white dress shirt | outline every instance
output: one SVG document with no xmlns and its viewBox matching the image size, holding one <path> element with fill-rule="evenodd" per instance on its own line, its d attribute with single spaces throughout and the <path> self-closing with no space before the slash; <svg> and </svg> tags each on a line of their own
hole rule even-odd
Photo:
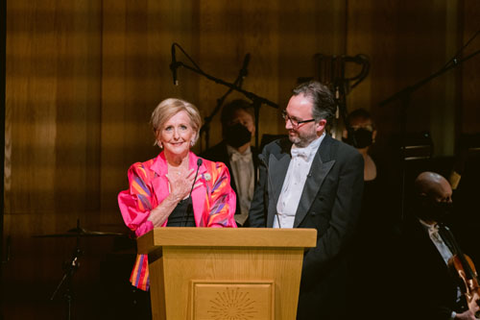
<svg viewBox="0 0 480 320">
<path fill-rule="evenodd" d="M 448 267 L 448 262 L 453 256 L 452 252 L 443 239 L 439 233 L 439 227 L 437 223 L 431 224 L 427 223 L 419 218 L 420 222 L 428 233 L 431 240 L 435 246 L 442 257 Z M 459 287 L 457 287 L 457 303 L 460 299 L 461 295 L 461 291 Z M 450 318 L 452 320 L 456 318 L 456 312 L 452 311 Z"/>
<path fill-rule="evenodd" d="M 438 224 L 429 224 L 424 221 L 420 219 L 420 222 L 424 227 L 427 231 L 431 240 L 434 244 L 446 264 L 448 265 L 448 262 L 453 255 L 451 251 L 442 238 L 438 232 L 439 228 Z"/>
<path fill-rule="evenodd" d="M 299 148 L 293 145 L 291 150 L 292 156 L 277 204 L 277 216 L 274 220 L 273 228 L 293 228 L 296 213 L 304 187 L 311 165 L 319 147 L 325 136 L 324 132 L 320 137 L 311 142 L 306 148 Z"/>
</svg>

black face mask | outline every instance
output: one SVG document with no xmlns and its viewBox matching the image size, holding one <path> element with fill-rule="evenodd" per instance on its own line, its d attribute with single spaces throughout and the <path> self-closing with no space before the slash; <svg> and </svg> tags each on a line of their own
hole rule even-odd
<svg viewBox="0 0 480 320">
<path fill-rule="evenodd" d="M 235 124 L 226 128 L 225 137 L 225 141 L 231 146 L 235 148 L 237 148 L 245 144 L 251 140 L 251 133 L 246 127 L 239 123 Z"/>
<path fill-rule="evenodd" d="M 355 138 L 356 144 L 355 148 L 364 148 L 369 146 L 372 145 L 373 141 L 373 132 L 364 128 L 358 128 L 358 129 L 352 132 L 352 134 Z M 346 138 L 341 139 L 346 143 L 347 143 L 353 146 L 354 144 L 353 138 L 349 136 Z"/>
<path fill-rule="evenodd" d="M 437 221 L 444 221 L 444 220 L 453 210 L 453 203 L 445 202 L 439 202 L 431 200 L 429 200 L 424 203 L 422 207 L 422 215 L 426 217 L 424 218 L 429 218 L 434 220 Z"/>
</svg>

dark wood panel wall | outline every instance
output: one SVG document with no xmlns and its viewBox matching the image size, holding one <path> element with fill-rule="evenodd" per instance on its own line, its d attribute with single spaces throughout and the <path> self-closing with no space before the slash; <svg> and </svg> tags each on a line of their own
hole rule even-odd
<svg viewBox="0 0 480 320">
<path fill-rule="evenodd" d="M 467 62 L 465 67 L 461 69 L 461 89 L 458 102 L 460 107 L 461 112 L 457 114 L 457 121 L 460 132 L 472 134 L 479 132 L 480 107 L 480 94 L 478 87 L 480 80 L 480 63 L 477 55 Z M 463 31 L 460 36 L 463 43 L 467 42 L 475 32 L 479 31 L 479 23 L 477 18 L 480 16 L 480 4 L 476 1 L 465 1 L 459 18 Z M 465 54 L 472 54 L 480 49 L 480 44 L 478 39 L 474 39 Z"/>
<path fill-rule="evenodd" d="M 153 136 L 148 124 L 150 113 L 162 99 L 173 96 L 184 98 L 196 104 L 204 117 L 209 116 L 227 89 L 184 68 L 178 70 L 179 87 L 172 85 L 170 48 L 173 42 L 178 42 L 205 72 L 229 82 L 236 78 L 246 53 L 250 53 L 251 57 L 243 88 L 277 103 L 284 108 L 299 77 L 312 77 L 316 75 L 313 58 L 316 53 L 331 55 L 349 55 L 364 54 L 370 57 L 371 71 L 367 79 L 349 94 L 346 105 L 350 111 L 361 106 L 371 111 L 376 119 L 381 136 L 385 138 L 400 130 L 401 105 L 398 101 L 382 107 L 378 104 L 393 94 L 438 70 L 478 29 L 479 3 L 475 0 L 452 1 L 428 0 L 415 2 L 395 0 L 380 1 L 370 0 L 231 1 L 121 0 L 37 1 L 17 0 L 7 2 L 7 41 L 5 159 L 5 208 L 3 238 L 11 237 L 11 260 L 3 266 L 4 293 L 13 290 L 19 298 L 23 293 L 15 289 L 20 283 L 26 287 L 37 286 L 31 295 L 46 297 L 62 271 L 55 264 L 68 256 L 73 243 L 57 239 L 31 238 L 36 235 L 64 232 L 76 225 L 78 218 L 84 227 L 95 230 L 126 232 L 115 202 L 118 192 L 127 187 L 126 171 L 131 163 L 154 157 L 159 150 L 153 146 Z M 455 137 L 462 133 L 477 133 L 480 129 L 479 93 L 480 56 L 428 83 L 412 95 L 407 113 L 407 130 L 412 131 L 428 130 L 433 134 L 437 155 L 451 155 L 455 147 Z M 105 239 L 84 242 L 91 254 L 77 276 L 89 283 L 99 280 L 98 268 L 105 254 L 112 250 L 113 241 Z M 283 133 L 283 121 L 278 110 L 264 105 L 260 113 L 260 133 Z M 218 114 L 212 121 L 210 146 L 221 140 Z M 480 40 L 476 39 L 466 50 L 471 53 L 480 48 Z M 177 60 L 188 63 L 188 59 L 177 48 Z M 203 138 L 195 148 L 198 153 L 207 145 Z M 19 301 L 15 313 L 21 314 L 22 307 Z M 238 92 L 228 98 L 243 97 Z M 39 290 L 37 284 L 48 284 Z"/>
<path fill-rule="evenodd" d="M 348 107 L 354 109 L 360 107 L 369 108 L 377 120 L 380 140 L 396 132 L 400 132 L 404 105 L 398 100 L 383 106 L 378 104 L 402 89 L 415 84 L 441 69 L 446 63 L 478 28 L 478 23 L 467 22 L 472 19 L 472 9 L 464 10 L 469 6 L 479 7 L 474 2 L 424 1 L 413 3 L 394 1 L 349 1 L 347 45 L 347 54 L 365 53 L 370 57 L 371 65 L 370 76 L 351 92 L 348 99 Z M 462 81 L 469 83 L 476 82 L 472 75 L 467 76 L 462 70 L 479 70 L 478 59 L 469 61 L 455 70 L 451 70 L 430 81 L 411 94 L 406 110 L 406 127 L 408 132 L 430 131 L 434 142 L 436 155 L 450 155 L 454 153 L 456 135 L 460 132 L 465 132 L 464 126 L 469 120 L 460 116 L 455 120 L 457 110 L 463 110 L 465 100 L 478 100 L 478 95 L 469 97 L 462 92 Z M 479 49 L 478 39 L 467 48 L 466 54 Z M 472 127 L 471 133 L 479 130 L 477 124 Z M 465 28 L 464 23 L 469 23 L 469 27 Z"/>
</svg>

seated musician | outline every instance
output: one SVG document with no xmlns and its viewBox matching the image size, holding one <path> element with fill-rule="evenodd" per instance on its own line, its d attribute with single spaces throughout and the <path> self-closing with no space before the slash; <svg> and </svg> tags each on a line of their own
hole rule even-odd
<svg viewBox="0 0 480 320">
<path fill-rule="evenodd" d="M 452 209 L 452 189 L 447 180 L 439 174 L 432 172 L 423 172 L 415 179 L 415 198 L 410 216 L 406 220 L 402 234 L 401 251 L 402 262 L 399 272 L 399 288 L 402 296 L 397 307 L 403 311 L 402 319 L 433 319 L 437 320 L 460 319 L 475 319 L 475 313 L 479 311 L 476 297 L 469 299 L 464 285 L 456 270 L 448 265 L 460 254 L 464 257 L 450 229 L 444 223 L 446 214 Z"/>
</svg>

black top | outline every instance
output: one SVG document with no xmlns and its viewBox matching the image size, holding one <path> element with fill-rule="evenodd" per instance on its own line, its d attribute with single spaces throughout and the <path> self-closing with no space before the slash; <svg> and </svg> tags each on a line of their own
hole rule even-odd
<svg viewBox="0 0 480 320">
<path fill-rule="evenodd" d="M 175 208 L 168 218 L 166 227 L 196 227 L 194 218 L 192 202 L 191 197 L 180 201 Z"/>
</svg>

